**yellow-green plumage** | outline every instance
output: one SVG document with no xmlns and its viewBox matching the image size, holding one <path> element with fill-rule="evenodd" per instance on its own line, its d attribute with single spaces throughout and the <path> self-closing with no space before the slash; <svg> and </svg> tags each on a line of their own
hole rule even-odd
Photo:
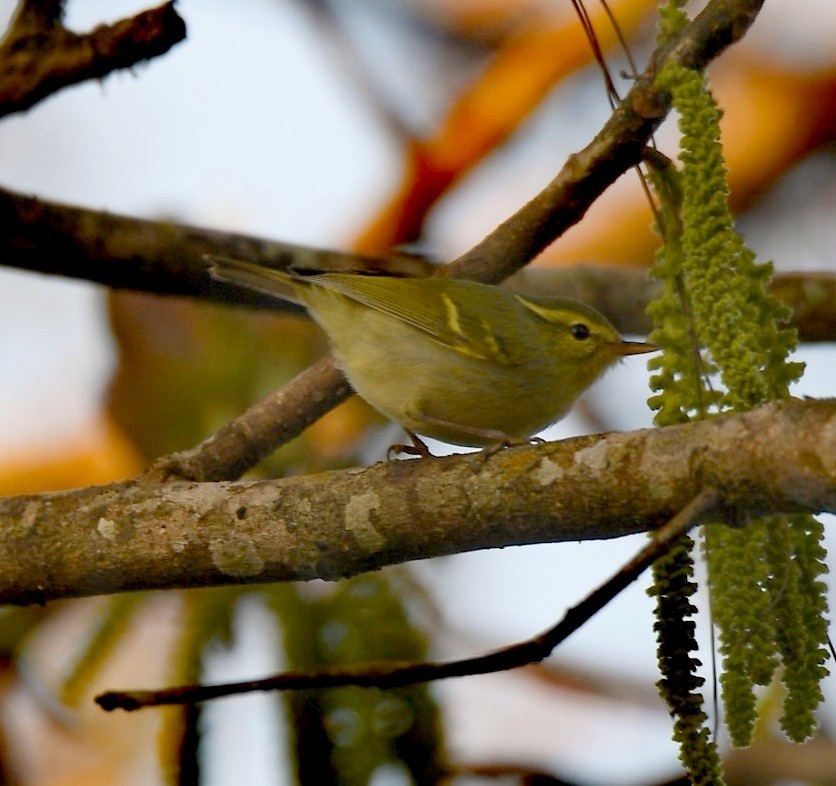
<svg viewBox="0 0 836 786">
<path fill-rule="evenodd" d="M 624 342 L 606 319 L 587 305 L 565 299 L 522 296 L 500 287 L 441 277 L 417 279 L 347 273 L 290 274 L 236 260 L 222 259 L 213 267 L 215 277 L 303 304 L 326 332 L 337 361 L 355 390 L 373 406 L 411 432 L 466 446 L 486 446 L 526 439 L 562 417 L 583 390 L 620 356 L 653 350 L 650 345 Z"/>
</svg>

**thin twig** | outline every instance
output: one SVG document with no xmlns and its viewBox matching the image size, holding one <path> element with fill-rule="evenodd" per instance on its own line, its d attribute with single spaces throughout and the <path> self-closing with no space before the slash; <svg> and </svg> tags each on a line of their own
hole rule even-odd
<svg viewBox="0 0 836 786">
<path fill-rule="evenodd" d="M 621 99 L 611 75 L 601 48 L 589 13 L 581 0 L 571 0 L 572 4 L 594 56 L 596 62 L 602 74 L 608 99 L 613 110 Z M 610 12 L 608 16 L 616 34 L 623 47 L 627 47 L 620 27 Z"/>
<path fill-rule="evenodd" d="M 551 654 L 555 648 L 590 619 L 669 549 L 678 537 L 700 521 L 720 500 L 720 492 L 708 487 L 695 496 L 687 506 L 653 534 L 652 539 L 620 570 L 575 606 L 569 609 L 559 623 L 535 637 L 485 655 L 449 662 L 359 664 L 304 673 L 287 673 L 256 680 L 215 685 L 190 685 L 154 691 L 112 691 L 99 695 L 95 700 L 105 710 L 123 709 L 130 712 L 144 707 L 174 704 L 191 704 L 217 698 L 256 691 L 333 688 L 350 685 L 386 689 L 430 681 L 498 672 L 540 662 Z"/>
<path fill-rule="evenodd" d="M 635 78 L 638 74 L 638 69 L 627 41 L 619 23 L 606 0 L 599 0 L 600 3 L 618 39 L 620 48 L 624 55 L 630 68 L 630 77 Z"/>
</svg>

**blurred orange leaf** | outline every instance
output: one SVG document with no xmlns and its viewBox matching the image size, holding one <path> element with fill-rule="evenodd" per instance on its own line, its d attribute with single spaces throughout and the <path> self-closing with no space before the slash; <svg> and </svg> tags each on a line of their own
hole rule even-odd
<svg viewBox="0 0 836 786">
<path fill-rule="evenodd" d="M 505 141 L 528 117 L 558 81 L 592 60 L 592 52 L 579 21 L 574 17 L 546 20 L 533 16 L 525 20 L 529 24 L 504 40 L 492 61 L 474 84 L 458 98 L 435 134 L 427 139 L 413 141 L 407 149 L 404 178 L 398 192 L 356 242 L 356 247 L 362 252 L 377 253 L 416 239 L 426 214 L 435 202 L 454 182 Z M 611 4 L 612 11 L 626 35 L 638 25 L 656 5 L 655 0 L 623 0 Z M 591 17 L 602 51 L 616 44 L 616 34 L 600 7 Z"/>
<path fill-rule="evenodd" d="M 109 417 L 103 414 L 93 422 L 74 440 L 70 442 L 37 449 L 19 450 L 0 457 L 0 496 L 31 493 L 104 483 L 134 475 L 142 468 L 143 461 L 131 442 Z"/>
</svg>

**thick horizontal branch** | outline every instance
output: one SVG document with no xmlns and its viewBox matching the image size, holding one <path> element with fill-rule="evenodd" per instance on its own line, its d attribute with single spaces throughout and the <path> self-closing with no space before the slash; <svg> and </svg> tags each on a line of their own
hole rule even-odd
<svg viewBox="0 0 836 786">
<path fill-rule="evenodd" d="M 742 524 L 749 515 L 767 512 L 836 511 L 836 400 L 801 402 L 793 399 L 744 414 L 673 427 L 584 437 L 536 446 L 512 448 L 491 455 L 479 454 L 383 463 L 369 467 L 273 481 L 208 483 L 130 481 L 98 487 L 0 500 L 4 536 L 0 544 L 0 603 L 19 603 L 127 590 L 310 579 L 335 579 L 391 564 L 485 548 L 559 541 L 610 538 L 661 526 L 709 484 L 721 490 L 729 519 Z"/>
<path fill-rule="evenodd" d="M 682 534 L 708 516 L 722 497 L 716 489 L 707 488 L 669 522 L 655 531 L 653 536 L 630 561 L 609 579 L 568 611 L 558 623 L 534 637 L 487 654 L 455 661 L 441 662 L 399 663 L 387 662 L 333 667 L 310 672 L 286 673 L 250 681 L 217 685 L 190 685 L 151 691 L 107 692 L 96 697 L 96 702 L 105 710 L 121 709 L 132 711 L 144 707 L 168 704 L 191 704 L 216 698 L 256 691 L 314 689 L 352 685 L 389 689 L 434 680 L 499 672 L 543 661 L 561 643 L 602 609 L 654 562 L 668 551 Z"/>
<path fill-rule="evenodd" d="M 75 33 L 62 26 L 63 3 L 53 1 L 26 0 L 20 7 L 0 45 L 0 116 L 27 110 L 47 96 L 67 86 L 91 79 L 100 79 L 115 70 L 129 68 L 141 62 L 165 53 L 186 36 L 185 24 L 170 2 L 110 25 L 102 25 L 84 36 Z"/>
</svg>

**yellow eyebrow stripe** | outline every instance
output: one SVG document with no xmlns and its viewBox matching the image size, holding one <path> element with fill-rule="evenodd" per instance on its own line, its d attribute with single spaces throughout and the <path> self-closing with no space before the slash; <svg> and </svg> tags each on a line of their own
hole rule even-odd
<svg viewBox="0 0 836 786">
<path fill-rule="evenodd" d="M 530 311 L 548 322 L 559 322 L 561 314 L 553 309 L 541 306 L 521 296 L 517 295 L 516 298 L 518 302 Z"/>
</svg>

